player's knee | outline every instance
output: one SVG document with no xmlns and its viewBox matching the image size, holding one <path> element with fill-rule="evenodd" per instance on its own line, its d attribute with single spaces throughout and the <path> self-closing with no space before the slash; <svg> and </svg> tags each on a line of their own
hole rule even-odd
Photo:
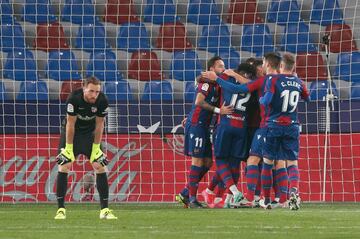
<svg viewBox="0 0 360 239">
<path fill-rule="evenodd" d="M 67 163 L 63 165 L 58 165 L 58 171 L 64 173 L 68 173 L 70 170 L 72 166 L 72 163 Z"/>
<path fill-rule="evenodd" d="M 100 164 L 96 162 L 94 162 L 93 161 L 92 166 L 96 173 L 104 173 L 105 171 L 105 167 Z"/>
<path fill-rule="evenodd" d="M 266 158 L 263 159 L 264 163 L 271 165 L 272 165 L 274 161 Z"/>
<path fill-rule="evenodd" d="M 213 164 L 213 162 L 212 158 L 205 158 L 204 162 L 204 166 L 208 168 L 211 168 Z"/>
<path fill-rule="evenodd" d="M 275 164 L 276 169 L 285 168 L 285 160 L 277 160 Z"/>
<path fill-rule="evenodd" d="M 298 166 L 298 161 L 296 160 L 287 160 L 287 167 L 292 166 Z"/>
<path fill-rule="evenodd" d="M 247 165 L 258 165 L 260 162 L 260 158 L 255 156 L 250 156 L 247 161 Z"/>
<path fill-rule="evenodd" d="M 192 157 L 192 165 L 198 166 L 199 167 L 203 166 L 203 159 L 194 157 Z"/>
</svg>

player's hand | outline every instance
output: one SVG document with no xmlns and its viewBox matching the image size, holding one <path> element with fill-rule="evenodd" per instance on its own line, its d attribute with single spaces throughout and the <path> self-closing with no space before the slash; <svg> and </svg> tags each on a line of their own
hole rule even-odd
<svg viewBox="0 0 360 239">
<path fill-rule="evenodd" d="M 66 144 L 65 148 L 62 149 L 60 154 L 56 157 L 57 164 L 62 165 L 66 164 L 67 163 L 73 162 L 75 161 L 75 157 L 73 151 L 73 144 Z"/>
<path fill-rule="evenodd" d="M 90 158 L 90 163 L 92 163 L 96 162 L 102 165 L 103 167 L 107 165 L 108 163 L 107 157 L 102 151 L 100 148 L 100 144 L 93 144 L 92 149 L 92 150 Z"/>
<path fill-rule="evenodd" d="M 217 77 L 218 77 L 215 72 L 211 71 L 206 71 L 201 73 L 202 78 L 208 79 L 208 80 L 212 81 L 216 81 Z"/>
<path fill-rule="evenodd" d="M 187 118 L 188 117 L 186 117 L 182 120 L 181 124 L 184 129 L 186 124 Z"/>
<path fill-rule="evenodd" d="M 229 105 L 225 106 L 225 102 L 224 102 L 220 109 L 220 113 L 221 115 L 225 115 L 232 114 L 234 110 L 233 106 L 231 105 Z"/>
<path fill-rule="evenodd" d="M 226 69 L 223 73 L 231 77 L 236 77 L 238 75 L 234 70 L 230 69 Z"/>
</svg>

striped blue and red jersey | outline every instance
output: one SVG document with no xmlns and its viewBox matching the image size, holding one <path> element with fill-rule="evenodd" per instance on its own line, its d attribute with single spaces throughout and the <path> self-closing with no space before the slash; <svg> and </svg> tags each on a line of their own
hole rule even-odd
<svg viewBox="0 0 360 239">
<path fill-rule="evenodd" d="M 202 108 L 202 107 L 196 105 L 195 102 L 198 93 L 202 93 L 205 97 L 205 101 L 209 104 L 214 106 L 218 106 L 219 94 L 219 87 L 217 84 L 209 83 L 199 83 L 196 90 L 193 103 L 192 108 L 187 118 L 186 124 L 190 124 L 194 126 L 200 125 L 201 126 L 209 127 L 211 123 L 213 112 L 207 110 Z"/>
<path fill-rule="evenodd" d="M 233 113 L 228 115 L 218 115 L 218 124 L 225 125 L 238 128 L 243 128 L 247 126 L 246 117 L 247 119 L 247 114 L 246 109 L 249 103 L 250 93 L 234 93 L 230 91 L 225 88 L 221 88 L 221 93 L 219 105 L 223 105 L 225 102 L 225 105 L 233 105 L 234 109 Z M 224 74 L 218 76 L 225 81 L 226 81 L 233 85 L 241 85 L 235 79 Z"/>
<path fill-rule="evenodd" d="M 306 86 L 304 82 L 297 77 L 293 75 L 289 75 L 279 74 L 279 75 L 267 77 L 266 82 L 265 93 L 264 97 L 260 101 L 261 105 L 265 108 L 265 119 L 267 125 L 284 125 L 299 124 L 298 119 L 297 108 L 298 102 L 301 98 L 307 101 L 309 100 L 309 93 Z"/>
</svg>

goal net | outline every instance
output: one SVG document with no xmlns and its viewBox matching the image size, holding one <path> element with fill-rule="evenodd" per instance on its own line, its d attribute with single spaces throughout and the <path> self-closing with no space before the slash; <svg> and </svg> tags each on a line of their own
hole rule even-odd
<svg viewBox="0 0 360 239">
<path fill-rule="evenodd" d="M 56 158 L 61 122 L 65 116 L 65 100 L 71 91 L 81 86 L 81 78 L 94 75 L 102 81 L 102 89 L 109 98 L 110 105 L 102 145 L 110 160 L 108 167 L 110 200 L 114 202 L 173 202 L 176 194 L 185 186 L 190 160 L 183 155 L 183 129 L 180 122 L 190 110 L 195 93 L 194 78 L 207 68 L 206 61 L 216 54 L 223 58 L 227 68 L 233 68 L 250 57 L 262 57 L 265 52 L 290 52 L 296 56 L 296 72 L 307 84 L 311 93 L 312 103 L 299 102 L 299 116 L 301 124 L 300 153 L 299 165 L 301 178 L 300 189 L 303 201 L 345 201 L 356 202 L 360 201 L 360 69 L 360 8 L 356 0 L 215 0 L 2 0 L 0 8 L 0 183 L 0 202 L 42 202 L 55 201 Z M 81 156 L 76 161 L 70 174 L 67 201 L 98 201 L 99 197 L 94 187 L 94 173 L 87 159 Z M 200 183 L 199 191 L 204 189 L 215 168 Z M 244 169 L 242 164 L 240 186 L 246 192 Z"/>
</svg>

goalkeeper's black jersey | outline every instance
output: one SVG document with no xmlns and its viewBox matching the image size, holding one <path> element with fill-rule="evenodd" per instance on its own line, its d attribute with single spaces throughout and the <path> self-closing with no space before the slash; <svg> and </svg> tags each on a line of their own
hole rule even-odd
<svg viewBox="0 0 360 239">
<path fill-rule="evenodd" d="M 105 117 L 108 112 L 108 102 L 107 98 L 104 93 L 100 92 L 99 96 L 94 104 L 89 103 L 84 100 L 83 94 L 83 90 L 82 88 L 72 92 L 69 96 L 66 103 L 66 113 L 72 116 L 77 116 L 77 120 L 75 126 L 75 131 L 79 133 L 79 132 L 84 133 L 92 132 L 95 130 L 96 120 L 96 116 L 101 117 Z M 63 128 L 66 124 L 66 117 L 63 123 Z"/>
</svg>

